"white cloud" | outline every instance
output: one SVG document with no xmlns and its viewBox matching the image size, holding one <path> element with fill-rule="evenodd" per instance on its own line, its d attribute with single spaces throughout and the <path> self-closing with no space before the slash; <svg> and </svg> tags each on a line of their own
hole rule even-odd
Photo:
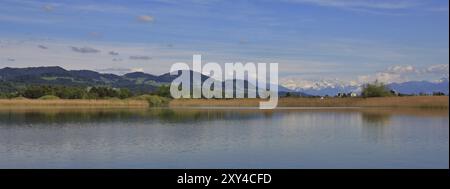
<svg viewBox="0 0 450 189">
<path fill-rule="evenodd" d="M 376 80 L 380 82 L 387 83 L 399 83 L 403 82 L 410 81 L 410 77 L 416 75 L 420 73 L 420 70 L 417 69 L 413 66 L 409 65 L 395 65 L 387 68 L 386 70 L 372 74 L 358 76 L 358 82 L 362 84 L 364 83 L 368 83 L 373 82 Z"/>
<path fill-rule="evenodd" d="M 399 83 L 408 81 L 408 79 L 403 76 L 404 75 L 399 74 L 384 72 L 378 72 L 378 73 L 367 75 L 358 76 L 358 82 L 362 84 L 365 83 L 370 83 L 376 81 L 378 81 L 384 83 Z"/>
<path fill-rule="evenodd" d="M 45 50 L 49 48 L 43 45 L 38 45 L 37 47 L 41 49 L 44 49 Z"/>
<path fill-rule="evenodd" d="M 378 9 L 405 9 L 414 7 L 418 5 L 419 5 L 418 1 L 410 0 L 379 0 L 375 1 L 371 0 L 287 0 L 291 2 L 306 3 L 322 6 L 336 7 L 341 8 L 355 8 Z"/>
<path fill-rule="evenodd" d="M 73 51 L 81 53 L 98 53 L 101 51 L 90 47 L 72 47 L 74 46 L 71 47 L 72 51 Z"/>
<path fill-rule="evenodd" d="M 432 65 L 428 67 L 424 68 L 416 68 L 410 65 L 396 65 L 390 67 L 384 71 L 373 74 L 359 76 L 358 79 L 359 82 L 362 83 L 372 82 L 376 80 L 386 83 L 392 83 L 396 82 L 398 83 L 410 81 L 415 80 L 420 80 L 419 78 L 425 79 L 427 78 L 431 79 L 432 78 L 448 77 L 449 73 L 449 64 L 439 64 L 437 65 Z"/>
<path fill-rule="evenodd" d="M 115 56 L 119 55 L 119 53 L 114 51 L 109 51 L 108 55 L 109 54 L 110 55 Z"/>
<path fill-rule="evenodd" d="M 45 5 L 41 8 L 46 12 L 52 12 L 54 10 L 54 6 L 50 4 L 46 4 L 48 5 Z"/>
<path fill-rule="evenodd" d="M 152 22 L 154 21 L 154 17 L 149 15 L 141 15 L 137 17 L 137 20 L 141 22 Z"/>
<path fill-rule="evenodd" d="M 417 72 L 415 68 L 413 66 L 409 65 L 397 65 L 389 67 L 386 71 L 389 73 L 393 74 L 397 74 L 412 73 Z"/>
<path fill-rule="evenodd" d="M 127 68 L 105 68 L 103 69 L 96 69 L 95 71 L 102 73 L 109 73 L 121 75 L 132 72 L 131 69 Z"/>
<path fill-rule="evenodd" d="M 0 21 L 13 22 L 24 23 L 43 24 L 54 24 L 59 22 L 63 22 L 61 20 L 51 19 L 46 18 L 30 17 L 19 16 L 9 15 L 1 15 L 0 13 Z"/>
<path fill-rule="evenodd" d="M 128 43 L 63 41 L 59 40 L 45 41 L 33 41 L 27 40 L 23 43 L 18 43 L 22 40 L 5 39 L 1 42 L 3 47 L 0 52 L 0 66 L 18 67 L 58 65 L 70 69 L 90 69 L 109 68 L 121 65 L 130 68 L 142 68 L 153 74 L 167 73 L 172 63 L 181 62 L 192 63 L 192 54 L 199 53 L 204 54 L 202 63 L 213 62 L 223 63 L 230 62 L 263 62 L 268 63 L 279 62 L 280 78 L 288 75 L 299 75 L 309 81 L 326 80 L 337 78 L 347 82 L 358 82 L 379 80 L 393 82 L 406 81 L 410 79 L 419 80 L 432 80 L 442 78 L 444 73 L 448 73 L 448 65 L 444 64 L 440 65 L 429 66 L 421 61 L 413 62 L 405 60 L 391 61 L 382 60 L 373 62 L 365 62 L 368 58 L 352 62 L 334 62 L 330 59 L 320 58 L 325 56 L 319 53 L 317 57 L 307 57 L 303 58 L 275 56 L 275 58 L 269 56 L 259 57 L 233 51 L 232 46 L 220 45 L 205 46 L 205 51 L 195 51 L 192 47 L 180 45 L 172 48 L 167 48 L 161 44 Z M 87 51 L 82 47 L 89 47 L 102 52 L 94 53 L 74 53 L 69 47 L 74 46 L 81 51 Z M 142 57 L 143 54 L 148 56 L 139 60 L 133 60 L 129 57 Z M 383 69 L 379 68 L 380 64 L 385 65 L 394 65 Z M 46 50 L 40 49 L 37 45 L 42 45 L 49 48 Z M 6 61 L 6 58 L 13 58 L 17 60 L 13 62 Z M 402 65 L 401 62 L 408 62 L 412 65 Z M 111 50 L 113 55 L 120 51 L 119 55 L 111 56 Z M 329 49 L 342 49 L 334 46 Z M 300 54 L 309 54 L 309 52 L 300 52 Z M 296 55 L 299 51 L 293 51 Z"/>
<path fill-rule="evenodd" d="M 115 67 L 111 67 L 113 68 L 96 69 L 95 71 L 102 73 L 110 73 L 119 75 L 123 75 L 128 73 L 137 72 L 144 72 L 144 69 L 142 68 L 127 68 Z"/>
<path fill-rule="evenodd" d="M 95 38 L 99 38 L 102 37 L 102 33 L 96 32 L 90 32 L 89 31 L 88 36 Z"/>
<path fill-rule="evenodd" d="M 130 56 L 129 59 L 134 60 L 148 60 L 153 59 L 151 57 L 147 56 L 133 55 L 134 56 Z"/>
<path fill-rule="evenodd" d="M 439 7 L 435 7 L 427 9 L 428 11 L 435 12 L 444 12 L 448 13 L 449 11 L 449 7 L 447 6 L 443 6 Z"/>
<path fill-rule="evenodd" d="M 133 10 L 129 8 L 124 6 L 107 4 L 101 3 L 97 3 L 99 4 L 79 4 L 71 5 L 67 4 L 66 3 L 65 8 L 74 10 L 79 11 L 95 12 L 108 13 L 126 14 L 130 14 L 133 13 Z"/>
<path fill-rule="evenodd" d="M 427 73 L 436 74 L 447 74 L 448 76 L 449 72 L 449 64 L 437 64 L 439 65 L 434 65 L 430 66 L 425 70 Z"/>
<path fill-rule="evenodd" d="M 144 72 L 144 69 L 142 68 L 132 68 L 131 71 L 134 72 Z"/>
<path fill-rule="evenodd" d="M 438 12 L 448 12 L 448 7 L 441 6 L 437 7 L 433 7 L 434 5 L 427 0 L 285 0 L 283 1 L 294 3 L 300 3 L 326 7 L 331 7 L 351 11 L 369 13 L 373 14 L 392 15 L 403 15 L 397 11 L 401 10 L 416 10 Z"/>
<path fill-rule="evenodd" d="M 60 66 L 69 69 L 77 70 L 81 69 L 94 70 L 110 68 L 117 68 L 118 64 L 122 65 L 121 68 L 126 68 L 130 73 L 134 67 L 136 71 L 141 70 L 145 70 L 152 74 L 163 74 L 168 72 L 172 63 L 179 62 L 184 62 L 188 63 L 192 62 L 192 51 L 175 48 L 168 49 L 166 48 L 161 48 L 161 45 L 155 44 L 125 43 L 97 42 L 83 42 L 68 40 L 62 40 L 54 39 L 50 41 L 38 41 L 5 39 L 0 38 L 1 43 L 0 58 L 0 67 L 24 67 L 47 66 Z M 152 62 L 147 61 L 137 60 L 133 61 L 129 59 L 130 56 L 150 54 L 152 54 Z M 78 50 L 83 52 L 87 51 L 91 48 L 102 52 L 94 53 L 76 53 L 69 47 L 74 47 Z M 108 53 L 112 51 L 115 52 L 121 52 L 117 55 L 113 56 Z M 37 46 L 42 45 L 49 49 L 44 50 Z M 8 58 L 16 60 L 14 61 L 9 61 Z"/>
</svg>

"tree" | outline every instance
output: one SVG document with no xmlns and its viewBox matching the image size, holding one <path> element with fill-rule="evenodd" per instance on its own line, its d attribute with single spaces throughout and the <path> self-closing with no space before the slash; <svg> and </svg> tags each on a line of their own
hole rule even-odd
<svg viewBox="0 0 450 189">
<path fill-rule="evenodd" d="M 433 92 L 433 96 L 445 96 L 445 93 L 441 92 Z"/>
<path fill-rule="evenodd" d="M 24 98 L 36 99 L 41 97 L 45 95 L 54 95 L 52 90 L 51 87 L 47 86 L 30 86 L 25 89 L 25 90 L 21 92 L 21 96 L 26 97 Z"/>
<path fill-rule="evenodd" d="M 119 91 L 119 98 L 123 99 L 128 98 L 133 96 L 133 95 L 130 90 L 125 88 L 121 88 Z"/>
<path fill-rule="evenodd" d="M 89 91 L 89 96 L 91 97 L 104 98 L 119 97 L 119 93 L 118 90 L 113 89 L 108 87 L 92 87 Z"/>
<path fill-rule="evenodd" d="M 19 92 L 19 95 L 28 98 L 35 99 L 48 95 L 54 96 L 58 97 L 62 99 L 80 99 L 84 97 L 86 93 L 87 92 L 83 89 L 85 88 L 76 87 L 56 86 L 27 86 L 25 89 Z"/>
<path fill-rule="evenodd" d="M 162 97 L 166 97 L 171 98 L 170 90 L 170 86 L 166 85 L 162 85 L 158 87 L 155 93 L 157 95 Z"/>
<path fill-rule="evenodd" d="M 367 84 L 363 86 L 362 93 L 361 95 L 364 97 L 385 97 L 390 96 L 392 95 L 389 88 L 381 82 L 376 81 L 372 84 Z"/>
</svg>

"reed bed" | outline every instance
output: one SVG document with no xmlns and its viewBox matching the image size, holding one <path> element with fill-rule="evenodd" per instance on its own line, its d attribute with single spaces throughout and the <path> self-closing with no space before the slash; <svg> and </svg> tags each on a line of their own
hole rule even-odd
<svg viewBox="0 0 450 189">
<path fill-rule="evenodd" d="M 70 100 L 54 99 L 56 100 L 26 99 L 0 99 L 0 107 L 20 107 L 24 108 L 29 107 L 148 107 L 148 102 L 144 100 L 86 100 L 82 99 Z"/>
<path fill-rule="evenodd" d="M 278 107 L 392 107 L 413 108 L 448 109 L 449 105 L 449 96 L 413 96 L 411 97 L 391 97 L 369 98 L 327 98 L 323 99 L 317 98 L 279 98 Z M 33 107 L 113 107 L 149 107 L 149 104 L 147 100 L 128 99 L 122 100 L 117 99 L 97 100 L 71 100 L 55 99 L 51 100 L 33 99 L 0 99 L 0 107 L 18 107 L 22 108 Z M 174 99 L 169 102 L 169 107 L 258 107 L 260 102 L 265 100 L 263 99 Z"/>
<path fill-rule="evenodd" d="M 448 109 L 449 103 L 449 96 L 412 96 L 410 97 L 391 97 L 369 98 L 327 98 L 323 99 L 317 98 L 279 98 L 278 107 L 397 107 L 420 108 L 431 108 Z M 255 107 L 259 106 L 259 102 L 263 101 L 263 99 L 177 99 L 170 102 L 169 106 L 174 107 Z"/>
</svg>

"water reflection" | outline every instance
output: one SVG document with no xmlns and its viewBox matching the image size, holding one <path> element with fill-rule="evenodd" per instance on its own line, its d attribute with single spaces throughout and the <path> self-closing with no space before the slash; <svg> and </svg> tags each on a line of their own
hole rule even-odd
<svg viewBox="0 0 450 189">
<path fill-rule="evenodd" d="M 369 125 L 379 126 L 383 126 L 388 125 L 391 118 L 391 115 L 386 113 L 380 112 L 382 113 L 367 112 L 363 112 L 361 113 L 362 119 L 363 121 Z"/>
<path fill-rule="evenodd" d="M 448 110 L 442 111 L 411 109 L 289 109 L 268 110 L 248 109 L 66 109 L 4 109 L 0 108 L 0 168 L 194 168 L 437 168 L 448 167 Z"/>
<path fill-rule="evenodd" d="M 323 113 L 336 115 L 353 113 L 357 113 L 365 124 L 375 126 L 382 126 L 389 125 L 392 115 L 403 115 L 433 117 L 444 117 L 448 115 L 448 110 L 439 110 L 403 109 L 287 109 L 269 110 L 247 109 L 191 109 L 187 108 L 175 109 L 166 108 L 156 109 L 77 109 L 67 108 L 53 109 L 45 108 L 43 109 L 0 109 L 0 123 L 9 125 L 26 124 L 47 124 L 70 123 L 101 122 L 114 122 L 118 121 L 137 122 L 151 122 L 155 121 L 175 123 L 180 123 L 178 124 L 197 122 L 219 120 L 230 120 L 271 119 L 282 116 L 309 113 Z"/>
<path fill-rule="evenodd" d="M 187 109 L 46 109 L 18 110 L 11 109 L 7 110 L 0 110 L 0 122 L 4 124 L 16 125 L 19 124 L 47 124 L 70 123 L 101 122 L 114 122 L 118 121 L 137 122 L 148 122 L 157 121 L 175 123 L 185 123 L 198 122 L 212 120 L 221 120 L 252 119 L 260 117 L 273 117 L 272 113 L 261 113 L 247 110 L 237 111 L 209 110 Z"/>
<path fill-rule="evenodd" d="M 386 113 L 380 112 L 362 112 L 361 115 L 362 119 L 364 123 L 366 123 L 363 128 L 362 126 L 364 136 L 365 136 L 366 140 L 376 143 L 382 142 L 384 137 L 385 135 L 386 137 L 386 128 L 391 122 L 391 115 Z"/>
</svg>

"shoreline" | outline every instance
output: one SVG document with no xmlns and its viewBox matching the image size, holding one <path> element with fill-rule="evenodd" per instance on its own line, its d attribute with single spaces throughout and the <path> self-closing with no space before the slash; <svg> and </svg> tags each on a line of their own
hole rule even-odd
<svg viewBox="0 0 450 189">
<path fill-rule="evenodd" d="M 409 108 L 419 108 L 448 109 L 449 105 L 449 96 L 413 96 L 411 97 L 388 97 L 366 98 L 327 98 L 323 99 L 317 98 L 298 98 L 294 97 L 284 98 L 280 98 L 278 104 L 278 108 L 334 108 L 366 108 L 370 107 Z M 149 108 L 149 103 L 145 100 L 140 100 L 126 99 L 122 100 L 114 99 L 88 100 L 81 99 L 67 100 L 63 99 L 53 100 L 25 99 L 0 99 L 0 107 L 15 108 L 44 107 L 48 107 L 101 108 Z M 191 107 L 198 108 L 219 108 L 223 107 L 230 108 L 254 108 L 259 106 L 259 102 L 264 101 L 264 99 L 172 99 L 166 107 L 173 108 L 187 108 Z"/>
</svg>

